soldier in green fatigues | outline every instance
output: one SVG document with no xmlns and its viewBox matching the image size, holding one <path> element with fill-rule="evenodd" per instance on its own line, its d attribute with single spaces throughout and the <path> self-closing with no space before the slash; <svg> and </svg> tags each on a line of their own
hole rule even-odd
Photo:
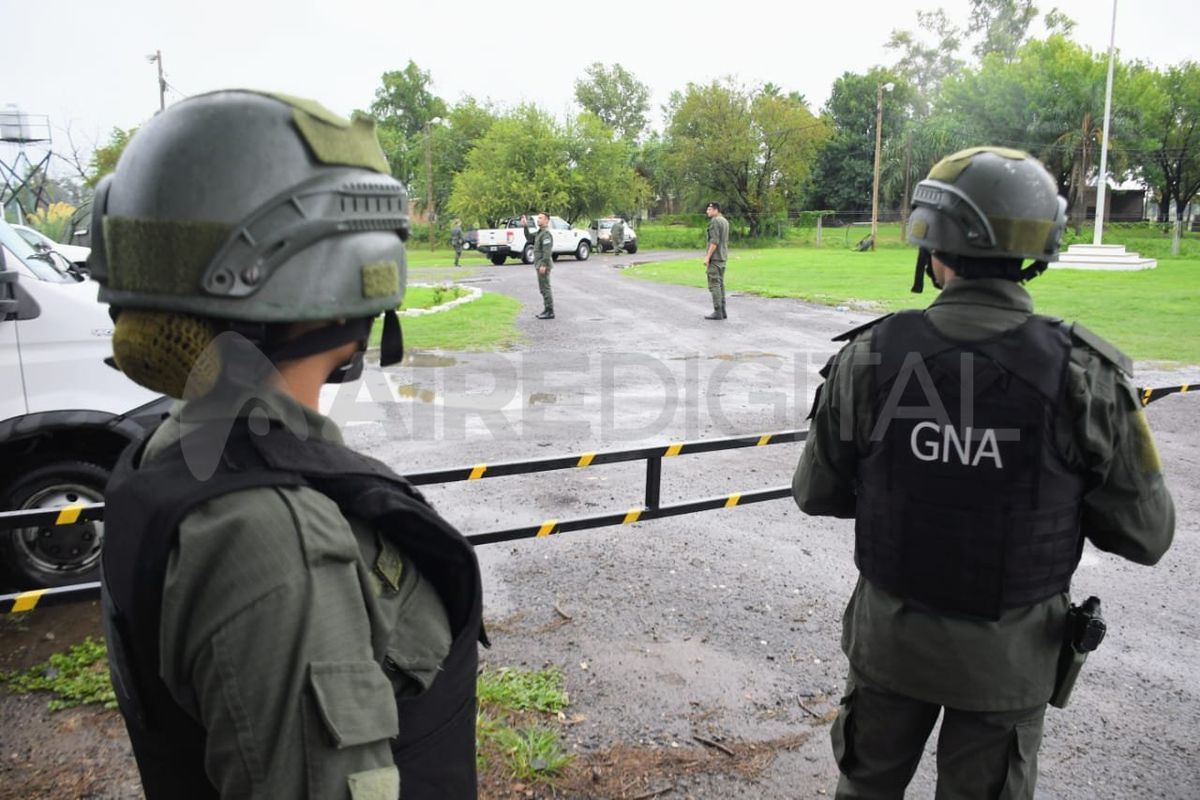
<svg viewBox="0 0 1200 800">
<path fill-rule="evenodd" d="M 617 218 L 613 223 L 611 229 L 611 236 L 610 240 L 612 245 L 614 256 L 620 253 L 624 245 L 625 231 L 623 219 Z"/>
<path fill-rule="evenodd" d="M 114 360 L 137 383 L 182 399 L 149 439 L 126 450 L 108 486 L 102 598 L 113 682 L 148 798 L 264 797 L 359 800 L 475 798 L 474 716 L 481 587 L 472 547 L 387 466 L 345 448 L 336 425 L 317 411 L 321 385 L 357 378 L 373 324 L 383 312 L 381 363 L 397 363 L 403 352 L 395 311 L 404 297 L 407 197 L 392 178 L 368 117 L 343 120 L 312 100 L 229 90 L 187 98 L 143 125 L 96 194 L 92 272 L 115 315 Z M 342 198 L 351 193 L 365 201 L 348 208 Z"/>
<path fill-rule="evenodd" d="M 825 368 L 792 491 L 805 513 L 855 519 L 855 560 L 860 576 L 843 618 L 842 646 L 850 663 L 846 690 L 831 736 L 840 773 L 839 798 L 902 798 L 940 713 L 943 723 L 937 746 L 938 798 L 1033 798 L 1045 708 L 1053 692 L 1068 631 L 1069 585 L 1084 543 L 1148 566 L 1164 555 L 1173 538 L 1174 511 L 1143 410 L 1129 384 L 1130 363 L 1118 350 L 1083 327 L 1036 315 L 1022 283 L 1041 273 L 1057 252 L 1066 214 L 1054 180 L 1038 162 L 1021 151 L 977 147 L 945 158 L 915 190 L 909 233 L 941 294 L 928 309 L 894 314 L 837 338 L 849 341 Z"/>
<path fill-rule="evenodd" d="M 451 230 L 450 241 L 451 246 L 454 250 L 455 258 L 454 266 L 460 266 L 460 260 L 463 248 L 463 233 L 460 220 L 455 219 Z"/>
<path fill-rule="evenodd" d="M 727 318 L 725 302 L 724 277 L 728 253 L 729 225 L 727 220 L 721 213 L 720 203 L 710 202 L 706 209 L 709 220 L 707 235 L 708 246 L 703 261 L 706 268 L 707 277 L 714 310 L 710 315 L 706 315 L 704 319 L 715 320 L 723 320 Z"/>
<path fill-rule="evenodd" d="M 533 242 L 533 264 L 537 272 L 539 290 L 542 296 L 544 304 L 543 311 L 535 316 L 539 319 L 555 319 L 553 296 L 551 286 L 551 273 L 553 266 L 553 235 L 549 228 L 549 215 L 545 212 L 539 212 L 536 218 L 538 231 L 530 232 L 525 217 L 521 218 L 527 240 Z"/>
</svg>

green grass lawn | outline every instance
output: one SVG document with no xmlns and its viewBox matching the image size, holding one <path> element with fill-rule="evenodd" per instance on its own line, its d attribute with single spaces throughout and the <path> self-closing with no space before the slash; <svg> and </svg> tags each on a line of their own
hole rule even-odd
<svg viewBox="0 0 1200 800">
<path fill-rule="evenodd" d="M 1105 244 L 1123 244 L 1130 250 L 1152 258 L 1171 257 L 1173 230 L 1170 224 L 1110 222 L 1105 225 L 1103 239 Z M 688 218 L 686 225 L 677 219 L 674 224 L 662 221 L 644 221 L 637 226 L 639 246 L 642 250 L 667 249 L 703 249 L 706 244 L 706 222 L 703 217 Z M 737 249 L 768 249 L 817 245 L 815 223 L 806 225 L 768 225 L 762 237 L 751 239 L 746 236 L 745 226 L 734 220 L 731 245 Z M 822 227 L 821 248 L 849 249 L 870 234 L 869 224 L 837 225 L 826 223 Z M 903 229 L 897 221 L 878 224 L 878 247 L 883 248 L 908 248 Z M 1180 258 L 1200 258 L 1200 235 L 1185 231 L 1180 242 Z M 1064 235 L 1063 248 L 1075 242 L 1090 244 L 1093 238 L 1093 228 L 1090 224 L 1082 227 L 1078 236 L 1070 225 Z"/>
<path fill-rule="evenodd" d="M 1038 312 L 1073 320 L 1078 319 L 1135 358 L 1200 364 L 1200 258 L 1161 258 L 1157 270 L 1107 273 L 1073 270 L 1052 270 L 1029 284 Z M 911 294 L 915 249 L 885 246 L 875 253 L 861 253 L 828 247 L 732 251 L 726 277 L 726 289 L 774 297 L 792 297 L 828 305 L 845 305 L 882 311 L 925 306 L 937 293 L 928 283 L 925 295 Z M 650 281 L 700 287 L 708 285 L 699 255 L 694 259 L 647 264 L 626 270 L 623 274 Z"/>
<path fill-rule="evenodd" d="M 407 264 L 409 268 L 438 267 L 454 267 L 454 251 L 447 247 L 441 246 L 431 251 L 426 243 L 414 243 L 410 242 L 406 249 Z M 464 267 L 486 266 L 490 263 L 487 258 L 475 250 L 463 250 L 460 263 Z"/>
<path fill-rule="evenodd" d="M 515 326 L 516 317 L 520 309 L 520 302 L 508 296 L 485 292 L 479 299 L 436 314 L 403 318 L 401 322 L 406 350 L 454 350 L 487 351 L 505 349 L 516 344 L 519 338 Z M 376 322 L 370 341 L 371 346 L 378 346 L 381 333 L 381 322 Z M 420 291 L 421 286 L 408 290 L 415 293 Z"/>
<path fill-rule="evenodd" d="M 414 309 L 425 309 L 451 301 L 466 293 L 466 289 L 458 286 L 445 287 L 441 286 L 407 286 L 405 293 L 404 300 L 401 306 L 401 310 Z"/>
</svg>

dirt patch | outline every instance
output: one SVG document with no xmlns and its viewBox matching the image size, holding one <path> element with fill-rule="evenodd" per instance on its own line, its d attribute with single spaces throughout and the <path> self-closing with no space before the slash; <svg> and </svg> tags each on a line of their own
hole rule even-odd
<svg viewBox="0 0 1200 800">
<path fill-rule="evenodd" d="M 60 652 L 83 641 L 86 637 L 103 638 L 103 631 L 98 600 L 85 603 L 55 606 L 24 613 L 0 615 L 0 671 L 22 671 L 45 660 L 53 653 Z"/>
<path fill-rule="evenodd" d="M 15 736 L 6 736 L 0 752 L 0 800 L 20 798 L 125 798 L 141 796 L 140 782 L 121 718 L 117 712 L 91 708 L 52 712 L 47 709 L 47 697 L 40 693 L 23 697 L 0 691 L 0 730 L 20 733 Z"/>
<path fill-rule="evenodd" d="M 526 784 L 512 781 L 501 766 L 491 766 L 480 774 L 480 800 L 516 800 L 520 798 L 576 798 L 592 800 L 650 800 L 657 797 L 699 798 L 690 779 L 706 775 L 723 774 L 746 780 L 753 780 L 761 775 L 780 753 L 799 750 L 812 734 L 807 732 L 766 741 L 746 742 L 707 740 L 708 744 L 676 747 L 647 747 L 619 745 L 598 752 L 581 755 L 566 768 L 561 776 L 545 783 Z"/>
</svg>

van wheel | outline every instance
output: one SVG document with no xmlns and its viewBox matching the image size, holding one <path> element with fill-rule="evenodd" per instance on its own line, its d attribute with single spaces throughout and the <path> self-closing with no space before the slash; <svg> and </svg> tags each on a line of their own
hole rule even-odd
<svg viewBox="0 0 1200 800">
<path fill-rule="evenodd" d="M 505 262 L 507 256 L 500 254 L 492 254 L 490 257 L 491 263 L 496 266 L 502 266 Z"/>
<path fill-rule="evenodd" d="M 584 240 L 579 242 L 575 255 L 577 260 L 582 261 L 586 261 L 590 257 L 591 249 L 590 241 Z"/>
<path fill-rule="evenodd" d="M 625 249 L 628 254 L 635 254 L 637 251 L 637 244 L 634 242 L 629 242 L 625 244 Z"/>
<path fill-rule="evenodd" d="M 532 264 L 534 257 L 534 247 L 532 243 L 526 244 L 522 252 L 522 261 L 526 264 Z"/>
<path fill-rule="evenodd" d="M 86 522 L 69 525 L 42 524 L 0 532 L 0 563 L 16 588 L 45 588 L 98 580 L 101 550 L 104 534 L 104 522 Z M 91 504 L 103 502 L 103 492 L 109 476 L 108 469 L 88 462 L 63 460 L 34 469 L 8 486 L 0 500 L 0 507 L 6 510 L 50 509 L 75 504 Z"/>
</svg>

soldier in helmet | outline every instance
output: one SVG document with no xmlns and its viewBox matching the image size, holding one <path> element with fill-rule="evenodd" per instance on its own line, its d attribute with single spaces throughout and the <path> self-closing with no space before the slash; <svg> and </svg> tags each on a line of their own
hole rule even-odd
<svg viewBox="0 0 1200 800">
<path fill-rule="evenodd" d="M 1130 362 L 1117 349 L 1080 325 L 1036 315 L 1023 284 L 1042 273 L 1057 254 L 1066 214 L 1054 180 L 1040 163 L 1021 151 L 984 147 L 957 152 L 938 163 L 914 192 L 908 236 L 920 248 L 918 292 L 927 270 L 941 293 L 930 307 L 887 316 L 836 338 L 847 343 L 825 368 L 804 451 L 793 481 L 793 496 L 804 513 L 855 519 L 855 560 L 860 576 L 844 615 L 842 644 L 850 665 L 845 695 L 831 734 L 840 774 L 838 798 L 902 797 L 940 713 L 943 721 L 937 747 L 938 797 L 1033 798 L 1045 707 L 1055 691 L 1071 611 L 1068 590 L 1085 541 L 1138 564 L 1155 565 L 1173 541 L 1174 511 L 1143 410 L 1129 384 Z"/>
<path fill-rule="evenodd" d="M 127 449 L 108 484 L 102 598 L 114 685 L 148 798 L 251 797 L 386 799 L 475 797 L 475 673 L 482 630 L 480 574 L 471 546 L 387 466 L 345 448 L 336 425 L 317 411 L 320 386 L 357 377 L 374 321 L 383 313 L 381 362 L 398 362 L 402 349 L 396 310 L 404 294 L 408 221 L 404 188 L 391 178 L 369 118 L 342 119 L 311 100 L 243 91 L 223 91 L 186 99 L 157 116 L 138 132 L 96 194 L 91 268 L 115 317 L 113 344 L 115 364 L 137 383 L 183 399 L 147 441 Z"/>
</svg>

